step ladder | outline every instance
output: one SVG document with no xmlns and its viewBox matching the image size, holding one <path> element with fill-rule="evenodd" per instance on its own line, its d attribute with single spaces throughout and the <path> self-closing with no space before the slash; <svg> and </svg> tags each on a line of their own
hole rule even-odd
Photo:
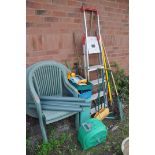
<svg viewBox="0 0 155 155">
<path fill-rule="evenodd" d="M 85 33 L 82 40 L 83 48 L 83 57 L 84 65 L 83 63 L 84 69 L 85 78 L 91 82 L 94 86 L 99 84 L 102 83 L 102 78 L 93 80 L 90 80 L 90 73 L 93 72 L 97 72 L 98 69 L 102 69 L 104 74 L 104 67 L 102 59 L 102 53 L 101 48 L 99 44 L 99 39 L 98 41 L 100 34 L 100 28 L 99 19 L 99 15 L 97 10 L 93 8 L 90 8 L 82 6 L 81 9 L 83 13 L 84 27 L 84 31 Z M 91 22 L 90 29 L 91 29 L 93 17 L 93 15 L 95 15 L 97 19 L 97 22 L 96 35 L 88 35 L 87 21 L 86 14 L 87 12 L 91 13 L 91 19 L 90 24 Z M 90 67 L 89 58 L 91 54 L 97 55 L 98 59 L 98 64 L 91 66 Z M 98 96 L 98 93 L 96 93 L 91 96 L 90 101 L 96 100 Z M 103 96 L 105 92 L 102 89 L 99 96 L 101 97 Z M 91 114 L 95 113 L 96 112 L 94 107 L 94 109 L 91 109 Z M 105 75 L 104 77 L 104 82 L 106 82 Z M 105 95 L 107 95 L 106 93 Z"/>
</svg>

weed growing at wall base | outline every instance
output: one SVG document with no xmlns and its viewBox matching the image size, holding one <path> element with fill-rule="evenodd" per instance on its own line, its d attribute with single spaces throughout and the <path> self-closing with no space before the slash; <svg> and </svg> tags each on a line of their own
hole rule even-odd
<svg viewBox="0 0 155 155">
<path fill-rule="evenodd" d="M 125 74 L 124 70 L 120 68 L 118 64 L 114 62 L 113 64 L 112 62 L 112 66 L 114 70 L 114 72 L 113 72 L 115 80 L 119 95 L 121 98 L 123 103 L 124 102 L 129 103 L 129 76 L 125 75 Z M 114 88 L 112 84 L 112 89 L 114 93 Z"/>
</svg>

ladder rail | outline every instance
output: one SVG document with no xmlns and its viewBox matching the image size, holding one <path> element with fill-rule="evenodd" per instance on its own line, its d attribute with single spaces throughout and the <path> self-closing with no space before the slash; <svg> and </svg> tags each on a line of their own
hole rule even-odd
<svg viewBox="0 0 155 155">
<path fill-rule="evenodd" d="M 83 49 L 84 53 L 83 51 L 84 55 L 84 67 L 85 77 L 87 80 L 87 73 L 88 75 L 87 68 L 88 68 L 87 63 L 87 58 L 86 51 L 87 47 L 86 44 L 83 44 Z M 83 14 L 84 25 L 85 37 L 85 42 L 87 41 L 87 37 L 88 33 L 87 35 L 87 29 L 86 16 L 85 10 L 84 9 Z"/>
<path fill-rule="evenodd" d="M 86 47 L 84 48 L 85 50 L 84 54 L 85 56 L 84 55 L 85 59 L 86 67 L 85 65 L 86 68 L 85 69 L 86 71 L 84 72 L 88 75 L 86 75 L 85 76 L 88 81 L 90 78 L 89 74 L 90 75 L 88 71 L 89 67 L 89 51 L 87 51 L 87 44 L 84 45 Z M 87 26 L 87 22 L 86 13 L 84 9 L 84 20 L 85 34 L 85 42 L 87 43 L 88 33 Z"/>
<path fill-rule="evenodd" d="M 104 68 L 102 57 L 102 47 L 100 45 L 100 26 L 99 19 L 99 15 L 98 13 L 94 15 L 96 15 L 96 29 L 95 31 L 97 32 L 97 36 L 95 36 L 97 41 L 98 42 L 94 44 L 97 46 L 98 46 L 98 50 L 99 52 L 95 54 L 98 54 L 98 64 L 96 68 L 97 68 L 97 71 L 100 67 L 98 66 L 102 66 L 101 69 L 102 67 L 100 74 L 101 72 L 102 79 L 102 83 L 104 82 L 104 87 L 103 84 L 102 85 L 101 87 L 103 88 L 101 88 L 103 92 L 104 103 L 103 102 L 102 105 L 107 106 L 107 100 L 106 85 L 105 81 L 106 81 L 105 77 L 105 73 Z M 87 23 L 86 10 L 83 10 L 84 29 L 85 33 L 85 40 L 83 46 L 84 62 L 84 66 L 85 78 L 88 80 L 90 80 L 90 71 L 95 71 L 96 69 L 93 69 L 90 65 L 89 58 L 89 54 L 91 54 L 90 50 L 89 52 L 90 44 L 88 44 L 88 40 L 90 43 L 90 38 L 87 37 L 89 37 L 88 34 Z M 98 95 L 95 97 L 94 95 L 95 99 Z M 91 49 L 90 49 L 91 51 L 93 50 Z M 99 95 L 100 97 L 102 96 L 100 95 Z M 92 22 L 91 25 L 92 27 Z M 94 49 L 96 49 L 95 47 Z M 98 82 L 99 84 L 99 81 Z"/>
<path fill-rule="evenodd" d="M 103 87 L 104 91 L 103 89 L 104 93 L 103 95 L 104 97 L 104 109 L 106 105 L 107 106 L 108 105 L 107 96 L 107 92 L 108 84 L 106 80 L 106 73 L 105 66 L 103 65 L 103 69 L 101 69 L 102 74 L 103 78 L 102 79 Z M 100 57 L 102 64 L 103 64 L 102 53 L 102 49 L 103 51 L 102 47 L 103 48 L 100 42 L 101 40 L 101 36 L 100 25 L 100 21 L 99 14 L 97 14 L 97 21 L 98 35 L 99 39 L 98 37 L 98 41 L 100 49 Z"/>
<path fill-rule="evenodd" d="M 85 31 L 85 35 L 86 39 L 88 35 L 87 29 L 86 16 L 85 10 L 84 12 L 84 27 Z"/>
</svg>

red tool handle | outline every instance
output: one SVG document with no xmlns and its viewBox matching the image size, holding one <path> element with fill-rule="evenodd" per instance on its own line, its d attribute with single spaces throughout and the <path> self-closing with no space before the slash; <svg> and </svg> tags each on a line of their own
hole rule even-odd
<svg viewBox="0 0 155 155">
<path fill-rule="evenodd" d="M 92 11 L 97 13 L 98 15 L 98 13 L 97 9 L 92 7 L 87 7 L 83 6 L 79 9 L 83 12 L 86 11 Z"/>
</svg>

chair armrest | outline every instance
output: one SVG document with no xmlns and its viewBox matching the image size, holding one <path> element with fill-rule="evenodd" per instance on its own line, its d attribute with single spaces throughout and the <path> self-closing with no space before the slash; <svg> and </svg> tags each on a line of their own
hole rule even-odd
<svg viewBox="0 0 155 155">
<path fill-rule="evenodd" d="M 79 92 L 78 91 L 77 89 L 70 84 L 68 80 L 65 79 L 64 82 L 65 87 L 66 87 L 71 94 L 73 94 L 74 97 L 78 97 Z"/>
<path fill-rule="evenodd" d="M 40 102 L 40 99 L 34 88 L 34 85 L 32 79 L 32 75 L 30 75 L 28 81 L 28 83 L 32 97 L 34 101 L 37 111 L 38 114 L 41 118 L 42 116 L 42 110 Z"/>
</svg>

